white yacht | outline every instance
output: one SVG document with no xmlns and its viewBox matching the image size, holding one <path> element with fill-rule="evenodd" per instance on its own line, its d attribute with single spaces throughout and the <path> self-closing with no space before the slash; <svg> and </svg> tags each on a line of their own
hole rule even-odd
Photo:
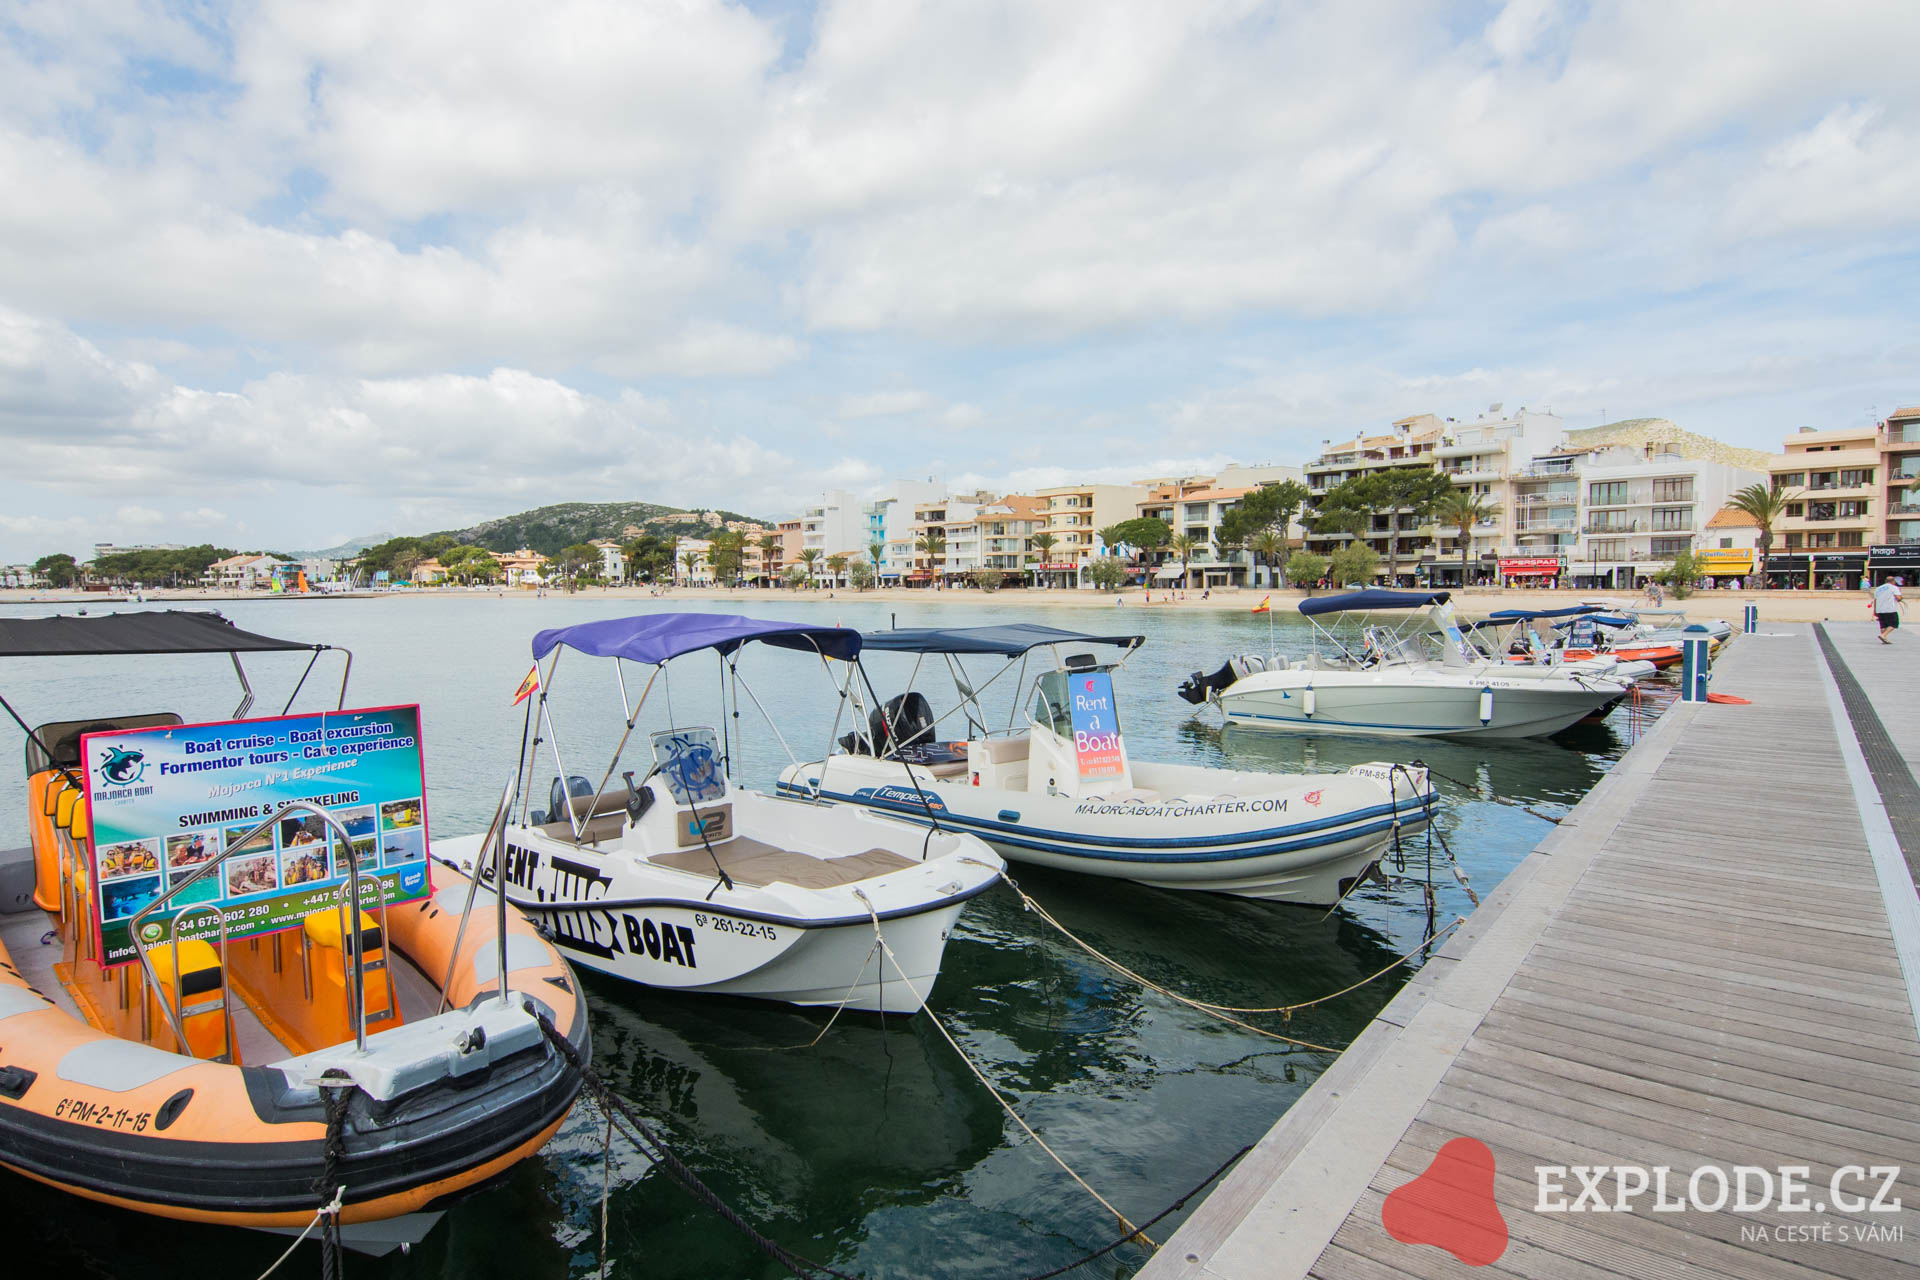
<svg viewBox="0 0 1920 1280">
<path fill-rule="evenodd" d="M 1314 626 L 1314 650 L 1302 659 L 1238 655 L 1210 675 L 1196 671 L 1178 692 L 1191 703 L 1218 702 L 1230 724 L 1258 728 L 1359 735 L 1528 737 L 1557 733 L 1624 696 L 1632 682 L 1612 675 L 1561 666 L 1517 664 L 1489 659 L 1466 638 L 1451 606 L 1449 592 L 1369 589 L 1300 601 L 1299 610 Z"/>
</svg>

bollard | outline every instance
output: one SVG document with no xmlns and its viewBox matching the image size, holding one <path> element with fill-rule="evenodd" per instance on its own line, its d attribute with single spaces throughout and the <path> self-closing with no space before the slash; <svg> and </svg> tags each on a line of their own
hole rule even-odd
<svg viewBox="0 0 1920 1280">
<path fill-rule="evenodd" d="M 1744 633 L 1751 635 L 1757 631 L 1758 621 L 1758 607 L 1756 602 L 1748 602 L 1744 609 Z"/>
<path fill-rule="evenodd" d="M 1682 633 L 1683 664 L 1681 701 L 1686 702 L 1708 702 L 1708 684 L 1710 672 L 1710 644 L 1707 629 L 1699 624 L 1691 624 Z"/>
</svg>

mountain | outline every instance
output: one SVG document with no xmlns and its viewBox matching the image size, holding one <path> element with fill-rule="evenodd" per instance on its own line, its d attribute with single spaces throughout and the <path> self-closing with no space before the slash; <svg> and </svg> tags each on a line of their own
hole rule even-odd
<svg viewBox="0 0 1920 1280">
<path fill-rule="evenodd" d="M 337 546 L 322 550 L 291 553 L 298 560 L 316 559 L 345 560 L 350 559 L 369 547 L 378 545 L 396 536 L 391 533 L 382 532 L 352 537 Z"/>
<path fill-rule="evenodd" d="M 510 552 L 525 546 L 543 555 L 553 556 L 569 545 L 605 538 L 624 541 L 628 527 L 636 527 L 665 538 L 708 535 L 728 522 L 757 522 L 771 526 L 772 522 L 725 510 L 689 510 L 642 502 L 556 504 L 483 522 L 469 528 L 440 531 L 446 536 L 495 551 Z"/>
</svg>

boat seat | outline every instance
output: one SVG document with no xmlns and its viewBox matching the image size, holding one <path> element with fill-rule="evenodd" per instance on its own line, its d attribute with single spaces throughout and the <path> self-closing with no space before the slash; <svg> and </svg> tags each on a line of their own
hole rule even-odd
<svg viewBox="0 0 1920 1280">
<path fill-rule="evenodd" d="M 342 919 L 345 913 L 338 908 L 329 907 L 307 915 L 303 921 L 303 930 L 308 941 L 315 946 L 342 950 Z M 381 931 L 370 913 L 362 909 L 359 913 L 360 923 L 360 941 L 364 952 L 378 951 L 382 945 Z"/>
<path fill-rule="evenodd" d="M 736 883 L 758 888 L 777 882 L 807 889 L 826 889 L 854 883 L 919 864 L 893 851 L 876 848 L 835 858 L 821 858 L 784 849 L 748 837 L 740 836 L 714 847 L 712 856 L 705 848 L 651 855 L 649 863 L 712 877 L 716 855 L 720 865 Z"/>
<path fill-rule="evenodd" d="M 1017 736 L 980 739 L 969 742 L 969 756 L 977 750 L 986 763 L 1000 764 L 1029 759 L 1031 740 L 1025 733 Z"/>
<path fill-rule="evenodd" d="M 178 944 L 180 994 L 184 997 L 218 990 L 221 985 L 221 968 L 217 951 L 209 942 L 199 939 L 182 939 Z M 170 989 L 176 986 L 173 943 L 161 943 L 148 948 L 147 955 L 158 981 Z"/>
<path fill-rule="evenodd" d="M 633 791 L 623 783 L 597 798 L 592 795 L 570 797 L 570 804 L 575 818 L 583 822 L 582 844 L 596 844 L 616 838 L 626 826 L 627 806 Z M 574 838 L 573 828 L 563 815 L 559 820 L 538 825 L 537 829 L 550 837 L 571 842 Z"/>
</svg>

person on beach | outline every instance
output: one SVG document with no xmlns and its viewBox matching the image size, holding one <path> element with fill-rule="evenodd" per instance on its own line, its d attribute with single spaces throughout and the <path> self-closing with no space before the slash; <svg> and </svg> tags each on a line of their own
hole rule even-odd
<svg viewBox="0 0 1920 1280">
<path fill-rule="evenodd" d="M 1876 615 L 1879 625 L 1879 639 L 1884 644 L 1890 644 L 1889 634 L 1900 626 L 1900 612 L 1904 607 L 1902 588 L 1903 578 L 1895 577 L 1872 589 L 1870 596 L 1870 610 Z"/>
</svg>

